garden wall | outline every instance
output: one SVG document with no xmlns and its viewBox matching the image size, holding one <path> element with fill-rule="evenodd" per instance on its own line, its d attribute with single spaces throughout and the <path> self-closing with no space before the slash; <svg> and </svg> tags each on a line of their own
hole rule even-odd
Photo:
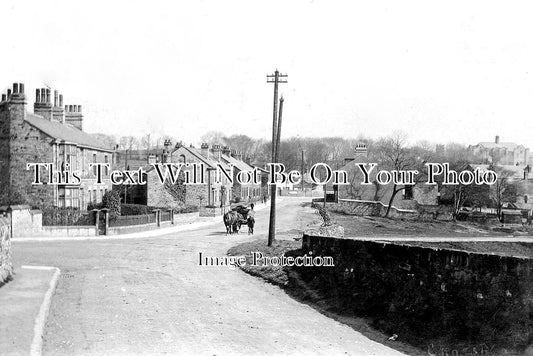
<svg viewBox="0 0 533 356">
<path fill-rule="evenodd" d="M 8 219 L 4 217 L 0 217 L 0 285 L 9 281 L 12 277 L 13 269 L 11 253 L 11 242 L 10 227 Z"/>
<path fill-rule="evenodd" d="M 301 254 L 312 251 L 313 255 L 332 256 L 336 267 L 305 267 L 295 268 L 301 278 L 324 299 L 331 310 L 370 318 L 375 326 L 390 335 L 398 334 L 401 339 L 426 349 L 430 340 L 438 340 L 444 344 L 465 345 L 484 343 L 492 347 L 523 350 L 533 342 L 533 280 L 532 259 L 470 253 L 461 251 L 441 250 L 388 243 L 304 235 Z"/>
</svg>

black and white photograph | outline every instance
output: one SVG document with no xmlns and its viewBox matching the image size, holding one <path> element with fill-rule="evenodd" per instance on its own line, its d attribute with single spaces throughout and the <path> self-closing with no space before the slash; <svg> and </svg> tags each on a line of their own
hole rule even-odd
<svg viewBox="0 0 533 356">
<path fill-rule="evenodd" d="M 0 12 L 0 356 L 203 355 L 412 355 L 416 356 L 533 355 L 533 121 L 533 5 L 527 2 L 465 1 L 256 0 L 137 1 L 2 0 Z"/>
</svg>

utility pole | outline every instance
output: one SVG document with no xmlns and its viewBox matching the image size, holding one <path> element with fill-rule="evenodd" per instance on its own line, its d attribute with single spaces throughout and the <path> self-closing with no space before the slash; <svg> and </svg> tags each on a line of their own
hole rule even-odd
<svg viewBox="0 0 533 356">
<path fill-rule="evenodd" d="M 282 95 L 279 101 L 279 112 L 277 129 L 276 140 L 275 161 L 276 162 L 280 161 L 279 160 L 279 156 L 280 140 L 281 134 L 282 116 L 284 99 Z"/>
<path fill-rule="evenodd" d="M 279 139 L 279 131 L 281 127 L 280 123 L 278 123 L 278 84 L 283 83 L 287 83 L 287 74 L 280 74 L 277 68 L 273 75 L 267 75 L 267 83 L 274 83 L 274 91 L 272 137 L 272 163 L 277 163 L 277 142 Z M 269 226 L 268 243 L 266 244 L 270 247 L 275 239 L 275 226 L 276 204 L 276 192 L 277 194 L 276 183 L 271 188 L 271 204 Z"/>
<path fill-rule="evenodd" d="M 302 148 L 301 151 L 301 177 L 302 175 L 301 182 L 301 188 L 304 196 L 305 196 L 304 187 L 304 181 L 303 177 L 304 173 L 304 152 Z"/>
</svg>

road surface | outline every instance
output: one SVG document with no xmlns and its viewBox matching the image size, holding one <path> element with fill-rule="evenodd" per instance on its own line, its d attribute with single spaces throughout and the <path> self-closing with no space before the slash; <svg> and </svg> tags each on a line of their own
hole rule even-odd
<svg viewBox="0 0 533 356">
<path fill-rule="evenodd" d="M 216 267 L 198 266 L 198 255 L 201 251 L 204 256 L 223 257 L 231 246 L 250 238 L 244 233 L 226 237 L 222 220 L 219 224 L 197 230 L 143 239 L 39 242 L 14 243 L 14 259 L 17 265 L 44 265 L 60 267 L 62 274 L 52 304 L 45 330 L 43 355 L 132 355 L 175 354 L 218 355 L 292 354 L 305 355 L 321 354 L 334 355 L 393 355 L 397 352 L 370 340 L 347 326 L 343 325 L 292 299 L 279 288 L 236 269 L 220 266 Z M 286 232 L 303 227 L 298 215 L 300 199 L 286 199 L 278 205 L 278 229 Z M 268 222 L 268 208 L 256 213 L 256 237 L 265 238 Z"/>
</svg>

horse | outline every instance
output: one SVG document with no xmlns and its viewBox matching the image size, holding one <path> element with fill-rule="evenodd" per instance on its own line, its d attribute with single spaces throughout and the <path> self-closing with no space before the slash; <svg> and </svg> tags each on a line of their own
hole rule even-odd
<svg viewBox="0 0 533 356">
<path fill-rule="evenodd" d="M 225 213 L 223 217 L 223 219 L 226 229 L 226 235 L 234 233 L 238 233 L 241 226 L 241 222 L 243 218 L 243 216 L 235 211 L 230 211 L 226 213 Z"/>
<path fill-rule="evenodd" d="M 249 235 L 254 233 L 254 228 L 255 220 L 253 215 L 249 215 L 247 219 L 248 233 Z"/>
</svg>

